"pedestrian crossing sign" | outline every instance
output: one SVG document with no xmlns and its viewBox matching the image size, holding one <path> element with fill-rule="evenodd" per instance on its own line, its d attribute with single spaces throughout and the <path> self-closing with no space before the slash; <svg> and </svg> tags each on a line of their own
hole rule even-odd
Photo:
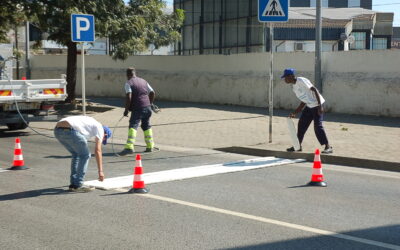
<svg viewBox="0 0 400 250">
<path fill-rule="evenodd" d="M 288 13 L 289 5 L 288 0 L 258 0 L 258 17 L 260 22 L 284 22 L 288 21 Z"/>
</svg>

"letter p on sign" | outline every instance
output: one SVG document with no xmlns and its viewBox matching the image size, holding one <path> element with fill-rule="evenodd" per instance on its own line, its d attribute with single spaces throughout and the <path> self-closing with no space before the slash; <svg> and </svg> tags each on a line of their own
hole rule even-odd
<svg viewBox="0 0 400 250">
<path fill-rule="evenodd" d="M 71 31 L 72 41 L 75 42 L 94 42 L 95 40 L 95 30 L 94 17 L 93 15 L 79 14 L 72 14 L 71 17 Z"/>
</svg>

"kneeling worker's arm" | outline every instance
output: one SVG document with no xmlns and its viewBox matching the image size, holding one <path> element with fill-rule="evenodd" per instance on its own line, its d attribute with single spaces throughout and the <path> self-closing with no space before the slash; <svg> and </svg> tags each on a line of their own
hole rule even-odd
<svg viewBox="0 0 400 250">
<path fill-rule="evenodd" d="M 98 168 L 98 174 L 99 178 L 98 179 L 99 181 L 103 181 L 104 179 L 103 167 L 102 162 L 102 143 L 96 136 L 95 143 L 96 141 L 95 150 L 95 155 Z"/>
</svg>

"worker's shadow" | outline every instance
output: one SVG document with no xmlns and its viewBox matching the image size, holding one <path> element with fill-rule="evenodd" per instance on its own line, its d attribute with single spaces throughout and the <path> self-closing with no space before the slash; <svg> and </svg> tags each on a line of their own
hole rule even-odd
<svg viewBox="0 0 400 250">
<path fill-rule="evenodd" d="M 0 201 L 19 200 L 19 199 L 32 198 L 40 196 L 49 195 L 59 195 L 68 194 L 71 192 L 68 192 L 67 188 L 59 187 L 55 187 L 57 188 L 49 188 L 34 190 L 27 191 L 15 193 L 10 194 L 0 195 Z"/>
<path fill-rule="evenodd" d="M 45 156 L 44 158 L 61 159 L 65 159 L 72 158 L 72 156 L 70 155 L 47 155 L 49 156 Z M 113 157 L 117 155 L 113 153 L 102 153 L 103 157 Z M 93 158 L 96 156 L 93 154 L 91 154 L 91 157 Z"/>
</svg>

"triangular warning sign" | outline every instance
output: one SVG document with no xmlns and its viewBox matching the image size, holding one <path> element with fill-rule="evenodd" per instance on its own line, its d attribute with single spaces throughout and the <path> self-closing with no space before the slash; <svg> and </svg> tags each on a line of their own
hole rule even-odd
<svg viewBox="0 0 400 250">
<path fill-rule="evenodd" d="M 281 5 L 280 0 L 269 0 L 262 14 L 263 17 L 269 17 L 273 16 L 278 17 L 284 17 L 286 16 L 284 11 L 283 10 Z"/>
</svg>

